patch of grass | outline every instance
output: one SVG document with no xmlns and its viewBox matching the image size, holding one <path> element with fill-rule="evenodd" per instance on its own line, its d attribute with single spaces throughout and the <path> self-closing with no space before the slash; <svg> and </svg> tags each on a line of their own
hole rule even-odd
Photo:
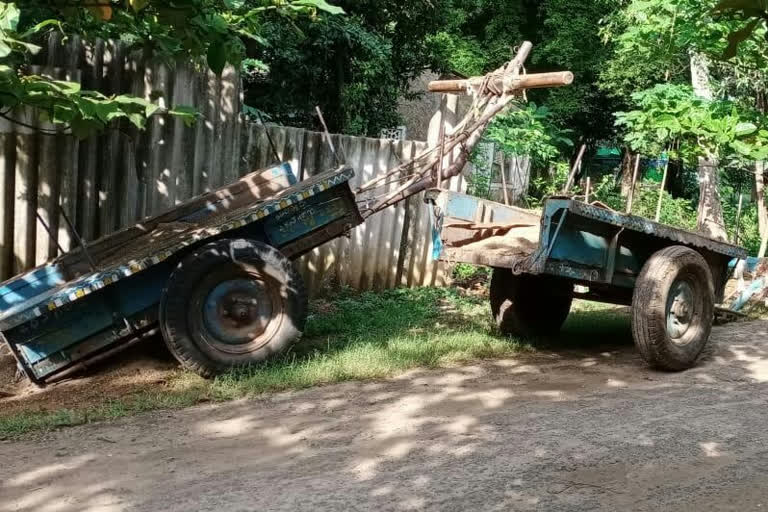
<svg viewBox="0 0 768 512">
<path fill-rule="evenodd" d="M 156 390 L 139 392 L 97 404 L 84 404 L 82 408 L 0 415 L 0 437 L 15 437 L 30 432 L 117 418 L 151 410 L 181 408 L 208 401 L 224 401 L 252 396 L 267 392 L 304 388 L 343 381 L 387 378 L 413 368 L 433 368 L 482 359 L 507 357 L 533 348 L 529 344 L 498 336 L 492 327 L 486 298 L 462 295 L 458 289 L 432 289 L 424 288 L 357 294 L 346 291 L 312 305 L 304 340 L 283 356 L 262 365 L 240 370 L 213 380 L 204 380 L 189 372 L 175 371 Z M 607 320 L 612 322 L 616 311 L 579 305 L 566 328 L 574 332 L 591 328 Z"/>
</svg>

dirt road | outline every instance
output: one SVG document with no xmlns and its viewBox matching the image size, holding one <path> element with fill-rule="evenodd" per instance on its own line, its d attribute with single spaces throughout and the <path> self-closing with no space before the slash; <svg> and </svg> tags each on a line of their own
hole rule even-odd
<svg viewBox="0 0 768 512">
<path fill-rule="evenodd" d="M 681 374 L 661 374 L 644 369 L 630 346 L 489 363 L 441 371 L 417 372 L 386 382 L 348 384 L 279 395 L 261 400 L 200 407 L 179 412 L 150 414 L 112 423 L 72 428 L 36 440 L 0 443 L 0 511 L 64 512 L 90 510 L 108 511 L 425 510 L 763 510 L 768 508 L 768 393 L 768 321 L 716 328 L 712 352 L 698 369 Z"/>
</svg>

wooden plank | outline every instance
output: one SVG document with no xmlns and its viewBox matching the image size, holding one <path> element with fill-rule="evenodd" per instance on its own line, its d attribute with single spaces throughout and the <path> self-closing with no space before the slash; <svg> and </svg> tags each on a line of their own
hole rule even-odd
<svg viewBox="0 0 768 512">
<path fill-rule="evenodd" d="M 395 222 L 396 212 L 400 205 L 395 205 L 382 212 L 378 235 L 378 241 L 376 254 L 376 260 L 373 284 L 375 290 L 386 289 L 389 285 L 391 270 L 396 270 L 396 252 L 400 245 L 393 240 L 393 233 L 395 229 Z M 386 174 L 392 166 L 393 159 L 392 155 L 393 149 L 393 141 L 385 139 L 380 139 L 377 160 L 377 176 Z M 394 182 L 387 187 L 388 192 L 394 191 L 398 184 Z"/>
<path fill-rule="evenodd" d="M 408 274 L 410 270 L 409 264 L 409 260 L 411 252 L 409 244 L 411 216 L 413 208 L 410 197 L 402 205 L 403 216 L 402 217 L 402 230 L 400 236 L 400 247 L 397 264 L 395 286 L 408 286 Z M 415 146 L 412 141 L 404 141 L 401 147 L 401 160 L 406 161 L 414 156 Z"/>
<path fill-rule="evenodd" d="M 73 219 L 81 236 L 86 240 L 91 240 L 95 238 L 97 215 L 98 194 L 97 189 L 97 167 L 98 143 L 92 138 L 81 142 L 79 156 L 78 188 L 77 195 L 78 199 L 77 212 L 77 217 Z M 85 89 L 98 90 L 102 89 L 102 68 L 104 64 L 104 41 L 99 41 L 85 48 L 85 59 L 89 64 L 87 72 L 83 73 L 83 85 Z"/>
<path fill-rule="evenodd" d="M 395 206 L 392 213 L 393 222 L 391 231 L 389 235 L 391 242 L 387 281 L 385 285 L 387 289 L 395 288 L 399 286 L 399 266 L 400 262 L 401 242 L 405 217 L 405 212 L 407 207 L 403 202 Z M 398 165 L 402 161 L 402 157 L 404 142 L 401 141 L 396 143 L 392 143 L 392 148 L 388 165 L 390 168 Z M 404 175 L 403 171 L 400 175 Z"/>
<path fill-rule="evenodd" d="M 170 138 L 170 160 L 167 166 L 170 173 L 170 179 L 172 186 L 169 192 L 169 198 L 173 205 L 177 205 L 193 197 L 193 179 L 191 175 L 194 168 L 193 160 L 194 150 L 190 143 L 195 140 L 190 135 L 181 119 L 174 117 L 169 119 L 169 123 L 172 134 Z M 174 75 L 174 80 L 170 102 L 175 105 L 194 105 L 194 90 L 188 85 L 195 82 L 187 63 L 178 66 Z"/>
<path fill-rule="evenodd" d="M 98 240 L 88 245 L 91 256 L 98 262 L 111 257 L 125 247 L 136 243 L 137 239 L 147 236 L 161 225 L 176 222 L 183 219 L 193 218 L 197 222 L 224 215 L 252 203 L 256 200 L 270 197 L 289 187 L 290 183 L 283 173 L 273 177 L 274 168 L 267 170 L 259 170 L 244 177 L 232 184 L 190 200 L 176 207 L 144 220 L 140 223 Z M 89 270 L 79 251 L 75 251 L 62 258 L 62 264 L 71 278 Z"/>
<path fill-rule="evenodd" d="M 59 143 L 60 137 L 45 136 L 40 138 L 40 160 L 38 168 L 37 203 L 37 211 L 54 237 L 58 231 L 59 214 L 57 210 L 59 195 L 61 174 L 57 164 L 56 157 L 61 155 L 57 150 Z M 51 234 L 41 225 L 39 219 L 33 220 L 38 224 L 36 234 L 36 251 L 35 264 L 38 265 L 57 256 L 57 240 L 52 238 Z M 49 130 L 52 126 L 46 126 Z"/>
<path fill-rule="evenodd" d="M 60 206 L 71 220 L 75 220 L 77 215 L 78 195 L 78 155 L 79 141 L 71 137 L 62 137 L 60 141 L 62 148 L 60 187 L 59 199 L 58 200 Z M 59 211 L 57 211 L 58 219 L 56 223 L 59 243 L 65 251 L 72 249 L 75 244 L 67 226 Z"/>
<path fill-rule="evenodd" d="M 15 178 L 14 207 L 14 273 L 18 273 L 35 266 L 35 230 L 37 223 L 35 213 L 37 200 L 37 160 L 38 156 L 37 145 L 37 135 L 31 134 L 18 134 L 17 139 Z"/>
<path fill-rule="evenodd" d="M 16 137 L 14 133 L 0 133 L 0 139 L 3 151 L 0 155 L 0 172 L 3 176 L 0 180 L 0 209 L 3 213 L 0 223 L 0 281 L 6 280 L 15 273 L 13 258 L 13 252 L 15 204 L 14 196 L 15 188 L 15 179 Z"/>
</svg>

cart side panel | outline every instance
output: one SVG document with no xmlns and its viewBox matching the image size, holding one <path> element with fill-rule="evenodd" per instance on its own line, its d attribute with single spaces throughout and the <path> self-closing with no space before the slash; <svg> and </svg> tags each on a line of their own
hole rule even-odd
<svg viewBox="0 0 768 512">
<path fill-rule="evenodd" d="M 49 264 L 38 268 L 32 271 L 7 281 L 0 288 L 0 312 L 7 310 L 15 305 L 23 302 L 57 287 L 65 283 L 66 279 L 61 268 L 58 264 Z"/>
<path fill-rule="evenodd" d="M 165 262 L 147 271 L 123 280 L 111 287 L 106 287 L 79 300 L 68 303 L 36 319 L 4 332 L 6 340 L 23 360 L 24 366 L 31 370 L 37 380 L 41 380 L 94 353 L 105 349 L 131 334 L 131 330 L 113 317 L 113 311 L 130 320 L 133 330 L 141 329 L 146 325 L 138 319 L 147 317 L 147 310 L 156 311 L 163 287 L 172 269 L 171 265 Z"/>
<path fill-rule="evenodd" d="M 702 255 L 709 265 L 712 275 L 716 298 L 721 301 L 727 279 L 728 263 L 732 257 L 745 256 L 745 251 L 735 246 L 641 218 L 622 214 L 569 200 L 552 199 L 547 202 L 542 220 L 542 241 L 540 251 L 534 258 L 529 270 L 533 273 L 549 273 L 591 285 L 632 288 L 644 265 L 654 253 L 666 247 L 680 245 L 694 249 Z"/>
<path fill-rule="evenodd" d="M 538 253 L 532 258 L 533 263 L 528 270 L 534 273 L 546 273 L 583 282 L 631 288 L 644 262 L 647 250 L 643 244 L 637 244 L 631 234 L 626 233 L 620 228 L 592 219 L 581 217 L 568 211 L 567 206 L 564 202 L 548 201 L 542 219 L 542 231 L 541 246 Z"/>
</svg>

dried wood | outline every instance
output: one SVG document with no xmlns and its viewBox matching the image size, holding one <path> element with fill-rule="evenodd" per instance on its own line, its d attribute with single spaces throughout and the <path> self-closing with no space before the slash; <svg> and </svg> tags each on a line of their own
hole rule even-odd
<svg viewBox="0 0 768 512">
<path fill-rule="evenodd" d="M 426 150 L 413 159 L 400 165 L 364 184 L 357 190 L 362 216 L 366 218 L 394 204 L 461 173 L 472 151 L 495 116 L 510 106 L 520 91 L 530 86 L 566 85 L 574 79 L 569 72 L 540 75 L 520 75 L 521 70 L 532 48 L 530 41 L 521 45 L 516 55 L 508 64 L 481 78 L 470 79 L 474 102 L 464 119 L 449 133 L 445 134 L 444 141 Z M 441 155 L 450 154 L 459 147 L 458 155 L 451 164 L 443 169 Z M 389 186 L 392 177 L 410 176 L 408 179 L 401 179 L 398 186 L 392 191 Z M 498 80 L 503 81 L 500 88 Z"/>
<path fill-rule="evenodd" d="M 509 77 L 502 75 L 496 75 L 489 80 L 489 89 L 499 95 L 513 93 L 527 89 L 562 87 L 572 84 L 575 76 L 570 72 L 552 72 L 550 73 L 543 73 L 523 75 L 516 77 Z M 458 94 L 462 93 L 469 94 L 474 90 L 482 86 L 487 77 L 474 77 L 466 80 L 443 80 L 430 82 L 428 86 L 429 92 Z"/>
</svg>

